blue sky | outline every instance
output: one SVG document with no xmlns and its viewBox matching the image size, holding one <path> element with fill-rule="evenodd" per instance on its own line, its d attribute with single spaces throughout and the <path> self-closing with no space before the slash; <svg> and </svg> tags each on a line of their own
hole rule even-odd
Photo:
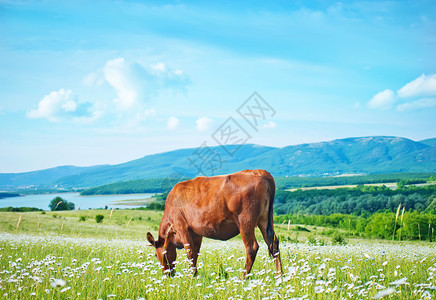
<svg viewBox="0 0 436 300">
<path fill-rule="evenodd" d="M 154 153 L 181 148 L 200 146 L 204 142 L 211 146 L 217 144 L 211 136 L 228 117 L 233 117 L 253 137 L 247 142 L 271 146 L 283 146 L 357 136 L 379 135 L 400 136 L 416 140 L 436 137 L 436 1 L 353 1 L 339 2 L 317 1 L 279 1 L 269 5 L 262 1 L 222 2 L 188 1 L 0 1 L 0 172 L 21 172 L 63 165 L 88 165 L 120 163 Z M 264 119 L 256 132 L 237 114 L 237 109 L 256 90 L 277 113 Z"/>
</svg>

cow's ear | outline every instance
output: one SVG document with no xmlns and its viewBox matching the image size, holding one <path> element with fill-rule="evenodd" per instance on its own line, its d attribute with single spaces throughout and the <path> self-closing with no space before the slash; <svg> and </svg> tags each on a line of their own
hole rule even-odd
<svg viewBox="0 0 436 300">
<path fill-rule="evenodd" d="M 157 247 L 156 246 L 156 242 L 154 238 L 150 232 L 148 232 L 147 235 L 147 240 L 150 242 L 151 246 Z"/>
</svg>

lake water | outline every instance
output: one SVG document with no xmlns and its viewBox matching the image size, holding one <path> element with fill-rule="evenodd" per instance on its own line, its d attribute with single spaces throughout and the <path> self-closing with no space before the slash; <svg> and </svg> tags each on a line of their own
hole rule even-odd
<svg viewBox="0 0 436 300">
<path fill-rule="evenodd" d="M 116 205 L 117 201 L 121 201 L 128 200 L 132 202 L 150 198 L 155 194 L 138 194 L 116 195 L 90 196 L 82 196 L 78 193 L 60 193 L 56 194 L 27 195 L 18 197 L 13 197 L 0 199 L 0 207 L 33 207 L 45 210 L 49 210 L 48 206 L 51 200 L 58 196 L 66 200 L 75 204 L 75 210 L 80 206 L 80 209 L 103 208 L 107 206 L 110 208 L 133 208 L 145 205 Z"/>
</svg>

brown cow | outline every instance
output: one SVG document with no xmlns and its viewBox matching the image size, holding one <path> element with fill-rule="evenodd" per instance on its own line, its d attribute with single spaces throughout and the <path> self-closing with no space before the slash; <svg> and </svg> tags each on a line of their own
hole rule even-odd
<svg viewBox="0 0 436 300">
<path fill-rule="evenodd" d="M 282 271 L 279 250 L 279 243 L 273 228 L 273 203 L 275 192 L 275 185 L 273 177 L 265 170 L 245 170 L 233 174 L 210 177 L 199 177 L 176 184 L 167 197 L 164 213 L 159 228 L 159 237 L 157 242 L 149 231 L 146 238 L 156 249 L 156 254 L 164 272 L 174 272 L 174 262 L 176 258 L 176 249 L 185 249 L 196 275 L 196 265 L 203 237 L 221 240 L 228 240 L 240 233 L 245 246 L 247 257 L 245 267 L 246 274 L 250 273 L 253 264 L 259 247 L 255 235 L 255 228 L 259 227 L 264 239 L 268 246 L 269 254 L 275 258 L 276 272 Z"/>
</svg>

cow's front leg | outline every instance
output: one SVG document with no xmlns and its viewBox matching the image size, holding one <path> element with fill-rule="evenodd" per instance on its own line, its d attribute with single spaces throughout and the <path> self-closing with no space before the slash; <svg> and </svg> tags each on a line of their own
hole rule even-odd
<svg viewBox="0 0 436 300">
<path fill-rule="evenodd" d="M 184 244 L 184 248 L 187 254 L 188 259 L 190 264 L 190 266 L 193 270 L 193 275 L 196 276 L 198 272 L 197 271 L 197 262 L 200 249 L 202 241 L 202 237 L 200 236 L 193 236 L 191 237 L 186 239 L 186 241 Z"/>
<path fill-rule="evenodd" d="M 196 255 L 195 252 L 193 249 L 194 248 L 192 244 L 191 243 L 187 243 L 183 245 L 186 252 L 189 261 L 189 265 L 191 269 L 192 268 L 194 276 L 198 275 L 197 274 L 197 270 L 196 266 L 198 257 L 198 252 Z"/>
</svg>

